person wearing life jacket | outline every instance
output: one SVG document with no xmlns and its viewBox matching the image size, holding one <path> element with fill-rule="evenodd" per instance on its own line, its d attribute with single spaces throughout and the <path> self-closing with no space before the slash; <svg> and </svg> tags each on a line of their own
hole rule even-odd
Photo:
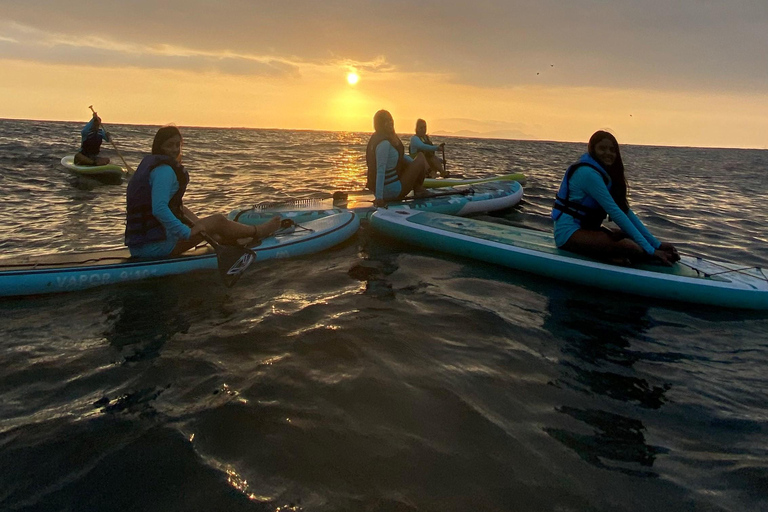
<svg viewBox="0 0 768 512">
<path fill-rule="evenodd" d="M 374 117 L 374 133 L 367 144 L 366 153 L 367 177 L 366 187 L 374 193 L 375 197 L 374 206 L 384 206 L 387 201 L 401 200 L 413 190 L 415 197 L 423 197 L 431 194 L 422 186 L 428 169 L 428 164 L 422 153 L 413 158 L 404 154 L 404 146 L 395 132 L 393 118 L 387 110 L 379 110 Z"/>
<path fill-rule="evenodd" d="M 182 136 L 176 126 L 166 126 L 159 129 L 153 141 L 152 154 L 144 157 L 127 186 L 125 243 L 133 257 L 161 257 L 180 254 L 203 242 L 202 232 L 222 243 L 233 245 L 244 239 L 248 242 L 269 236 L 280 227 L 280 216 L 275 216 L 267 223 L 257 226 L 250 226 L 231 221 L 221 214 L 216 214 L 200 219 L 183 204 L 183 197 L 189 183 L 189 175 L 181 163 Z"/>
<path fill-rule="evenodd" d="M 101 120 L 95 111 L 92 118 L 81 131 L 81 147 L 74 157 L 74 163 L 77 165 L 96 166 L 100 166 L 109 164 L 110 158 L 98 156 L 100 151 L 101 145 L 103 140 L 110 141 L 112 136 L 101 127 Z"/>
<path fill-rule="evenodd" d="M 409 147 L 409 155 L 414 159 L 419 153 L 423 154 L 429 165 L 429 169 L 427 177 L 432 178 L 436 177 L 438 174 L 443 177 L 448 177 L 449 173 L 445 171 L 442 165 L 442 160 L 436 155 L 436 151 L 440 150 L 445 146 L 444 142 L 435 146 L 427 134 L 427 125 L 426 121 L 422 119 L 418 119 L 415 128 L 415 135 L 411 136 Z"/>
<path fill-rule="evenodd" d="M 673 244 L 658 241 L 645 227 L 628 205 L 627 196 L 628 187 L 618 143 L 613 135 L 604 131 L 597 131 L 589 140 L 587 153 L 569 167 L 564 176 L 555 200 L 551 216 L 554 221 L 554 234 L 556 245 L 562 249 L 613 262 L 627 264 L 633 260 L 652 259 L 663 265 L 670 265 L 681 258 Z M 619 230 L 611 230 L 601 225 L 607 215 L 618 226 Z"/>
</svg>

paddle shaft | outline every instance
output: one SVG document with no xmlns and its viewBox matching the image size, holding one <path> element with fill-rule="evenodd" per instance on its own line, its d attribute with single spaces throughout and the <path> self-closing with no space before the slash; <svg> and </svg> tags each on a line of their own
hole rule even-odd
<svg viewBox="0 0 768 512">
<path fill-rule="evenodd" d="M 112 139 L 112 137 L 109 137 L 109 141 L 126 168 L 126 169 L 129 174 L 133 174 L 134 171 L 132 169 L 127 163 L 120 152 L 115 144 Z M 97 114 L 93 108 L 91 104 L 89 107 L 94 114 Z M 102 122 L 101 124 L 102 129 L 103 128 L 106 130 Z"/>
<path fill-rule="evenodd" d="M 465 190 L 459 191 L 448 192 L 438 193 L 423 197 L 407 197 L 403 199 L 399 200 L 394 200 L 390 203 L 397 203 L 417 201 L 423 200 L 425 201 L 434 198 L 448 196 L 470 195 L 474 194 L 474 190 L 470 188 Z M 365 201 L 368 202 L 375 202 L 375 200 L 371 201 Z"/>
<path fill-rule="evenodd" d="M 445 154 L 445 145 L 441 146 L 442 156 L 442 161 L 443 165 L 444 173 L 447 172 L 447 164 Z"/>
</svg>

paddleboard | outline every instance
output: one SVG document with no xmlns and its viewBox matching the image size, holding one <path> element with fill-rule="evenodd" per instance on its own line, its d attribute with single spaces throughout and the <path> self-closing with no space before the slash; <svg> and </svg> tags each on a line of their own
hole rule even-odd
<svg viewBox="0 0 768 512">
<path fill-rule="evenodd" d="M 720 307 L 768 310 L 768 271 L 758 268 L 745 269 L 741 265 L 685 256 L 671 267 L 646 264 L 629 267 L 613 265 L 558 249 L 554 243 L 553 234 L 477 220 L 430 213 L 405 210 L 380 210 L 371 215 L 370 224 L 377 232 L 418 246 L 476 259 L 585 286 L 655 298 L 711 305 Z"/>
<path fill-rule="evenodd" d="M 0 259 L 0 296 L 19 296 L 66 292 L 142 279 L 206 270 L 216 270 L 218 265 L 216 254 L 210 246 L 204 245 L 178 256 L 155 259 L 131 258 L 127 248 L 95 252 L 61 254 L 44 256 L 28 256 Z M 251 249 L 257 254 L 257 262 L 277 258 L 295 257 L 322 251 L 340 243 L 354 235 L 359 226 L 359 219 L 351 212 L 342 212 L 299 225 L 287 232 L 279 233 L 262 240 Z"/>
<path fill-rule="evenodd" d="M 452 187 L 466 185 L 470 185 L 502 181 L 516 181 L 524 183 L 526 179 L 525 175 L 521 173 L 515 173 L 513 174 L 509 174 L 485 178 L 471 179 L 441 178 L 429 178 L 425 179 L 423 184 L 425 188 L 435 188 Z"/>
<path fill-rule="evenodd" d="M 79 175 L 97 178 L 101 178 L 115 180 L 122 180 L 124 172 L 121 166 L 115 164 L 111 164 L 100 166 L 90 166 L 76 165 L 74 162 L 74 155 L 70 155 L 62 158 L 61 161 L 62 166 Z"/>
<path fill-rule="evenodd" d="M 429 211 L 451 215 L 465 216 L 476 213 L 500 210 L 514 206 L 523 198 L 523 187 L 516 181 L 500 182 L 481 184 L 461 189 L 455 188 L 440 191 L 436 196 L 416 199 L 412 198 L 388 203 L 387 208 L 421 211 Z M 336 198 L 314 199 L 293 201 L 282 203 L 263 203 L 248 209 L 233 210 L 228 216 L 230 220 L 253 225 L 265 222 L 277 214 L 300 223 L 343 211 L 351 211 L 364 221 L 377 209 L 373 205 L 374 196 L 370 194 Z"/>
</svg>

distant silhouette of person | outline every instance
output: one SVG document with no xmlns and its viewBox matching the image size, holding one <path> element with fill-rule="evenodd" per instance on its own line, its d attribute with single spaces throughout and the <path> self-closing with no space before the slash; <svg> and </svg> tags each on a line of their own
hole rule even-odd
<svg viewBox="0 0 768 512">
<path fill-rule="evenodd" d="M 387 201 L 401 200 L 413 190 L 415 196 L 420 197 L 431 195 L 422 185 L 428 170 L 428 164 L 422 153 L 413 159 L 404 154 L 404 146 L 395 132 L 393 118 L 387 110 L 379 110 L 374 117 L 374 133 L 369 140 L 366 150 L 367 178 L 367 188 L 374 192 L 375 197 L 374 206 L 384 206 Z"/>
<path fill-rule="evenodd" d="M 426 121 L 422 119 L 418 119 L 415 128 L 415 135 L 411 136 L 409 147 L 409 155 L 414 159 L 419 153 L 423 154 L 429 165 L 428 177 L 433 178 L 439 175 L 443 177 L 448 177 L 449 173 L 443 169 L 442 161 L 435 153 L 443 148 L 446 144 L 442 143 L 437 145 L 433 144 L 430 138 L 427 134 L 427 125 Z"/>
<path fill-rule="evenodd" d="M 81 131 L 81 136 L 82 140 L 80 150 L 74 155 L 74 163 L 77 165 L 96 166 L 100 166 L 109 164 L 110 158 L 98 156 L 100 151 L 101 145 L 103 140 L 110 141 L 112 136 L 101 127 L 101 120 L 95 111 L 91 119 Z"/>
<path fill-rule="evenodd" d="M 552 213 L 555 242 L 562 249 L 621 264 L 629 264 L 631 260 L 650 259 L 664 265 L 670 265 L 680 259 L 676 248 L 671 244 L 658 241 L 645 227 L 629 207 L 627 196 L 628 187 L 618 143 L 613 135 L 603 130 L 592 134 L 588 144 L 588 152 L 568 168 L 558 191 Z M 620 227 L 617 231 L 601 226 L 607 215 Z"/>
<path fill-rule="evenodd" d="M 176 126 L 166 126 L 159 129 L 153 141 L 152 154 L 144 158 L 128 185 L 126 198 L 127 208 L 125 243 L 129 248 L 131 255 L 137 257 L 160 257 L 180 254 L 203 242 L 203 232 L 222 243 L 233 245 L 241 239 L 255 240 L 267 237 L 280 227 L 280 217 L 276 216 L 264 224 L 252 226 L 231 221 L 221 214 L 216 214 L 200 219 L 182 204 L 182 200 L 189 181 L 189 175 L 181 163 L 182 136 Z"/>
</svg>

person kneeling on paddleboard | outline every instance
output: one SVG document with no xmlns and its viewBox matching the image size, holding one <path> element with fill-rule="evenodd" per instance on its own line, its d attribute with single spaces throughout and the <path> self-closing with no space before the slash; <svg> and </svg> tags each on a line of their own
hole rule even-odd
<svg viewBox="0 0 768 512">
<path fill-rule="evenodd" d="M 93 113 L 92 118 L 81 131 L 81 146 L 79 150 L 74 156 L 74 165 L 97 166 L 101 166 L 109 164 L 110 158 L 98 156 L 100 149 L 103 140 L 110 141 L 112 136 L 101 127 L 101 120 L 95 111 Z"/>
<path fill-rule="evenodd" d="M 676 249 L 672 244 L 659 242 L 645 227 L 629 207 L 627 197 L 628 187 L 618 143 L 613 135 L 604 131 L 597 131 L 589 140 L 587 153 L 567 169 L 558 192 L 551 215 L 554 222 L 554 235 L 557 246 L 565 250 L 617 263 L 626 264 L 632 261 L 651 259 L 664 265 L 670 265 L 680 259 Z M 621 228 L 612 230 L 601 225 L 607 216 Z"/>
<path fill-rule="evenodd" d="M 367 177 L 366 187 L 374 193 L 375 197 L 374 206 L 384 206 L 387 201 L 402 200 L 413 190 L 416 197 L 425 197 L 431 194 L 422 186 L 429 167 L 423 154 L 419 154 L 414 160 L 404 154 L 404 146 L 395 132 L 393 118 L 387 110 L 379 110 L 374 117 L 374 133 L 369 140 L 366 151 Z"/>
<path fill-rule="evenodd" d="M 422 119 L 418 119 L 415 128 L 415 134 L 411 137 L 409 145 L 409 154 L 411 158 L 415 158 L 419 153 L 423 154 L 429 166 L 427 177 L 434 178 L 439 174 L 443 178 L 449 177 L 450 173 L 444 169 L 443 162 L 436 154 L 436 151 L 443 150 L 444 155 L 444 143 L 434 145 L 427 133 L 427 126 L 426 121 Z"/>
<path fill-rule="evenodd" d="M 266 223 L 256 226 L 250 226 L 231 221 L 220 213 L 200 219 L 181 203 L 189 181 L 189 174 L 181 164 L 182 137 L 176 126 L 164 126 L 158 131 L 152 144 L 152 155 L 145 156 L 127 187 L 127 212 L 125 236 L 125 243 L 134 257 L 160 257 L 180 254 L 201 243 L 204 233 L 221 243 L 233 245 L 242 239 L 255 240 L 269 236 L 280 227 L 280 217 L 276 216 Z"/>
</svg>

